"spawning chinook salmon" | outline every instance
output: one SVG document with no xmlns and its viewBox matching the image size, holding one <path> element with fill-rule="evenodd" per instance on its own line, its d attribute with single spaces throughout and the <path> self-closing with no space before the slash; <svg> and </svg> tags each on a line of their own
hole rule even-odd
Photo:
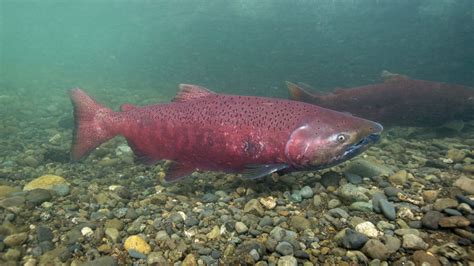
<svg viewBox="0 0 474 266">
<path fill-rule="evenodd" d="M 306 103 L 288 100 L 259 97 L 219 94 L 195 85 L 180 84 L 180 90 L 173 102 L 139 107 L 124 103 L 119 112 L 115 112 L 97 102 L 79 89 L 70 90 L 70 95 L 74 107 L 75 127 L 71 155 L 74 161 L 81 159 L 102 143 L 118 135 L 124 136 L 137 157 L 147 163 L 155 163 L 164 159 L 174 161 L 173 165 L 166 175 L 165 180 L 176 181 L 198 170 L 240 173 L 249 178 L 259 178 L 275 172 L 287 172 L 319 169 L 331 166 L 358 155 L 379 139 L 383 127 L 378 123 Z"/>
</svg>

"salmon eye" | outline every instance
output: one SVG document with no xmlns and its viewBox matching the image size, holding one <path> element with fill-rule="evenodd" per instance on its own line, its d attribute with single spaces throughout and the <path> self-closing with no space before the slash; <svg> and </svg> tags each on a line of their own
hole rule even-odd
<svg viewBox="0 0 474 266">
<path fill-rule="evenodd" d="M 346 140 L 346 136 L 342 134 L 339 134 L 337 137 L 337 141 L 340 143 L 344 142 Z"/>
</svg>

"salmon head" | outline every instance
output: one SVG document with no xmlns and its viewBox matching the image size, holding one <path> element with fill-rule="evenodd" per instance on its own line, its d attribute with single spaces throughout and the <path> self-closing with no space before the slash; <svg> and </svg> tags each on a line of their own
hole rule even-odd
<svg viewBox="0 0 474 266">
<path fill-rule="evenodd" d="M 327 113 L 321 115 L 316 119 L 312 119 L 295 129 L 291 134 L 285 148 L 285 154 L 292 167 L 299 169 L 318 169 L 332 166 L 354 157 L 366 150 L 372 144 L 379 140 L 383 127 L 378 123 L 352 116 L 348 114 L 332 111 L 326 109 Z"/>
</svg>

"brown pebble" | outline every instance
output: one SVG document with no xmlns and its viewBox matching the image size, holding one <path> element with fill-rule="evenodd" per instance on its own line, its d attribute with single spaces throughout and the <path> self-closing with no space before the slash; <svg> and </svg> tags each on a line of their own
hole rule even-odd
<svg viewBox="0 0 474 266">
<path fill-rule="evenodd" d="M 461 227 L 465 227 L 470 225 L 470 221 L 464 217 L 462 216 L 452 216 L 448 217 L 444 217 L 439 220 L 439 224 L 441 227 L 448 228 Z"/>
</svg>

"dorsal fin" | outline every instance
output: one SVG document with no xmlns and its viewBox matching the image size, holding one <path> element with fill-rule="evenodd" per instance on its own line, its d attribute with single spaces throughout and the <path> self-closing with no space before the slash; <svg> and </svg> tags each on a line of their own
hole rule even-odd
<svg viewBox="0 0 474 266">
<path fill-rule="evenodd" d="M 128 103 L 125 103 L 120 106 L 120 111 L 124 112 L 132 110 L 137 108 L 136 106 Z"/>
<path fill-rule="evenodd" d="M 290 97 L 290 99 L 294 100 L 303 101 L 315 101 L 318 97 L 318 95 L 315 95 L 295 84 L 288 81 L 286 81 Z"/>
<path fill-rule="evenodd" d="M 180 89 L 177 94 L 172 101 L 175 102 L 185 102 L 192 101 L 213 95 L 215 94 L 215 93 L 208 89 L 197 85 L 187 84 L 180 84 L 179 87 Z"/>
</svg>

